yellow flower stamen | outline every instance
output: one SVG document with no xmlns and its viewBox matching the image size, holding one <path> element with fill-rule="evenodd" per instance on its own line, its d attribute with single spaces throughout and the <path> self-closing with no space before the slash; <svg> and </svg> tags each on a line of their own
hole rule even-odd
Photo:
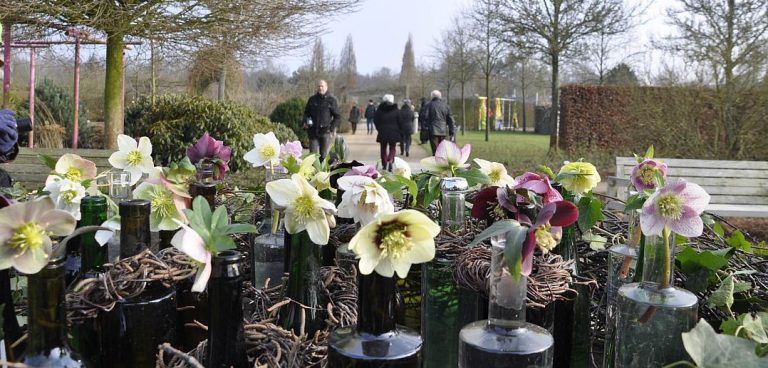
<svg viewBox="0 0 768 368">
<path fill-rule="evenodd" d="M 382 253 L 382 257 L 390 257 L 393 259 L 398 259 L 408 253 L 412 247 L 409 234 L 406 225 L 396 221 L 385 223 L 380 226 L 378 230 L 377 243 Z"/>
<path fill-rule="evenodd" d="M 129 152 L 127 156 L 127 163 L 131 166 L 138 166 L 142 161 L 142 157 L 141 153 L 137 150 L 132 150 L 134 151 Z"/>
<path fill-rule="evenodd" d="M 535 236 L 537 245 L 541 248 L 544 253 L 550 251 L 556 247 L 560 240 L 558 236 L 556 236 L 550 232 L 551 226 L 548 224 L 544 224 L 535 230 Z"/>
<path fill-rule="evenodd" d="M 260 150 L 261 155 L 266 159 L 271 159 L 275 157 L 276 157 L 277 153 L 274 147 L 270 145 L 264 145 Z"/>
<path fill-rule="evenodd" d="M 666 193 L 660 195 L 656 202 L 658 213 L 664 218 L 677 220 L 681 218 L 683 213 L 683 203 L 681 199 L 672 193 Z"/>
<path fill-rule="evenodd" d="M 163 218 L 167 218 L 171 217 L 175 215 L 177 210 L 173 201 L 171 194 L 163 191 L 158 191 L 152 196 L 151 205 L 151 211 L 157 214 Z"/>
<path fill-rule="evenodd" d="M 81 170 L 78 169 L 73 167 L 68 169 L 66 173 L 65 172 L 64 177 L 70 180 L 78 182 L 81 180 L 82 174 Z"/>
<path fill-rule="evenodd" d="M 659 171 L 657 167 L 649 165 L 645 165 L 640 168 L 639 177 L 643 183 L 648 185 L 656 183 L 656 177 L 657 179 L 656 173 Z"/>
<path fill-rule="evenodd" d="M 65 190 L 67 191 L 62 191 L 60 194 L 60 198 L 62 198 L 66 203 L 71 204 L 73 201 L 78 195 L 77 191 L 75 190 Z"/>
<path fill-rule="evenodd" d="M 45 237 L 48 235 L 43 227 L 37 223 L 33 222 L 28 222 L 17 229 L 8 241 L 8 246 L 19 253 L 23 253 L 27 250 L 42 247 Z"/>
<path fill-rule="evenodd" d="M 303 195 L 296 198 L 294 204 L 295 210 L 295 214 L 296 218 L 299 223 L 306 223 L 308 219 L 312 217 L 313 212 L 315 212 L 315 205 L 314 201 L 312 197 L 308 195 Z"/>
<path fill-rule="evenodd" d="M 502 173 L 500 168 L 495 168 L 490 171 L 488 175 L 492 183 L 498 183 L 501 179 Z"/>
</svg>

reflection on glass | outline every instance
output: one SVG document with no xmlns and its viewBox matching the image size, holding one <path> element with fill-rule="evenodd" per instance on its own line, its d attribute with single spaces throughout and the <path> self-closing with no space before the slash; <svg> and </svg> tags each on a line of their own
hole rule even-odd
<svg viewBox="0 0 768 368">
<path fill-rule="evenodd" d="M 121 201 L 129 199 L 131 186 L 130 185 L 130 173 L 126 171 L 119 171 L 110 173 L 109 182 L 110 191 L 110 196 L 117 204 Z"/>
</svg>

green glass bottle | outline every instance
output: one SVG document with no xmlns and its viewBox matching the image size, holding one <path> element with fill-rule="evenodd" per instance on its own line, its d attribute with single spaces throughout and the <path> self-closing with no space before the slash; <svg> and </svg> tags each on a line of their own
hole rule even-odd
<svg viewBox="0 0 768 368">
<path fill-rule="evenodd" d="M 124 201 L 119 203 L 119 213 L 121 217 L 120 246 L 120 257 L 125 258 L 133 256 L 139 253 L 150 246 L 151 242 L 150 223 L 149 217 L 151 210 L 151 204 L 149 200 L 136 199 Z"/>
<path fill-rule="evenodd" d="M 81 274 L 86 275 L 92 272 L 98 273 L 103 272 L 103 265 L 108 262 L 107 256 L 108 246 L 101 246 L 95 239 L 95 232 L 79 235 L 80 251 L 82 257 L 81 266 Z M 102 196 L 85 196 L 81 202 L 81 219 L 78 223 L 78 227 L 87 226 L 99 226 L 107 220 L 107 210 L 108 208 L 106 198 Z"/>
<path fill-rule="evenodd" d="M 2 305 L 3 329 L 3 342 L 5 346 L 5 350 L 9 361 L 16 361 L 23 350 L 18 347 L 14 349 L 10 346 L 23 335 L 15 313 L 13 293 L 12 293 L 9 270 L 0 270 L 0 305 Z"/>
<path fill-rule="evenodd" d="M 242 255 L 236 251 L 229 250 L 220 252 L 212 260 L 212 270 L 208 288 L 210 307 L 208 336 L 207 367 L 212 368 L 239 368 L 248 366 L 247 362 L 243 324 L 242 287 L 244 276 L 241 269 Z"/>
<path fill-rule="evenodd" d="M 397 301 L 395 296 L 397 289 L 395 277 L 384 277 L 374 272 L 369 275 L 358 275 L 358 325 L 338 328 L 329 337 L 328 359 L 329 367 L 358 368 L 381 368 L 385 367 L 414 368 L 422 367 L 421 350 L 423 341 L 417 332 L 404 326 L 396 325 Z"/>
<path fill-rule="evenodd" d="M 68 346 L 66 329 L 65 290 L 65 281 L 64 258 L 51 259 L 40 272 L 28 276 L 28 314 L 29 327 L 27 345 L 22 362 L 29 367 L 54 367 L 68 368 L 83 367 L 80 357 Z"/>
<path fill-rule="evenodd" d="M 280 309 L 279 320 L 281 326 L 286 329 L 291 330 L 298 335 L 303 325 L 304 332 L 311 336 L 317 331 L 325 328 L 324 313 L 326 302 L 325 297 L 321 291 L 320 285 L 321 250 L 321 246 L 312 242 L 306 230 L 295 234 L 286 233 L 286 242 L 290 243 L 289 277 L 286 282 L 286 296 L 297 303 L 289 303 Z M 304 318 L 302 318 L 302 307 L 297 302 L 311 309 L 306 310 Z"/>
</svg>

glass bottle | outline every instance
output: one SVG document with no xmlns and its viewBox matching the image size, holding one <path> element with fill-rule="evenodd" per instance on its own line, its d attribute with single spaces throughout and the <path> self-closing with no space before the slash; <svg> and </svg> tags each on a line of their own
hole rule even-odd
<svg viewBox="0 0 768 368">
<path fill-rule="evenodd" d="M 149 282 L 140 294 L 127 296 L 117 301 L 113 309 L 100 315 L 99 328 L 102 333 L 101 346 L 103 366 L 119 368 L 126 367 L 154 367 L 157 347 L 164 342 L 175 343 L 178 315 L 177 308 L 177 295 L 174 287 L 166 287 L 158 282 Z M 133 257 L 150 246 L 150 230 L 149 226 L 150 202 L 145 200 L 127 200 L 118 204 L 121 218 L 120 251 L 121 258 Z"/>
<path fill-rule="evenodd" d="M 210 305 L 207 358 L 207 367 L 214 368 L 242 368 L 248 366 L 246 354 L 243 324 L 242 287 L 244 276 L 241 271 L 242 254 L 236 251 L 229 250 L 220 252 L 212 258 L 212 269 L 208 289 Z"/>
<path fill-rule="evenodd" d="M 194 199 L 198 196 L 203 196 L 207 201 L 212 209 L 215 208 L 215 199 L 217 191 L 216 186 L 216 182 L 214 181 L 213 164 L 207 161 L 201 161 L 197 166 L 196 181 L 190 184 L 189 191 L 190 196 Z"/>
<path fill-rule="evenodd" d="M 291 248 L 289 266 L 289 275 L 287 281 L 286 296 L 294 301 L 280 308 L 279 319 L 280 325 L 286 329 L 293 330 L 298 336 L 303 332 L 311 336 L 317 331 L 325 328 L 324 314 L 325 304 L 323 295 L 320 287 L 321 247 L 312 242 L 307 232 L 303 231 L 295 234 L 286 233 L 286 240 L 290 242 Z M 302 305 L 309 308 L 305 310 Z M 300 331 L 303 325 L 304 331 Z"/>
<path fill-rule="evenodd" d="M 270 204 L 270 211 L 265 217 L 262 223 L 259 232 L 261 234 L 253 238 L 252 245 L 253 264 L 251 268 L 252 272 L 252 283 L 255 287 L 259 288 L 264 286 L 267 279 L 270 279 L 269 285 L 274 286 L 282 283 L 282 278 L 285 272 L 288 272 L 288 261 L 286 253 L 286 237 L 284 232 L 282 211 L 279 210 L 274 202 L 270 199 L 268 194 L 266 194 L 266 202 Z M 281 168 L 272 168 L 266 167 L 266 181 L 269 182 L 285 178 L 286 175 Z"/>
<path fill-rule="evenodd" d="M 461 320 L 460 315 L 471 315 L 471 313 L 460 313 L 460 309 L 477 308 L 478 306 L 459 305 L 459 291 L 453 275 L 455 267 L 453 260 L 448 259 L 440 254 L 436 254 L 435 259 L 423 265 L 422 274 L 422 302 L 421 319 L 422 335 L 425 341 L 424 352 L 424 364 L 425 368 L 457 366 L 457 358 L 458 334 L 461 327 L 475 319 Z M 443 231 L 456 232 L 461 230 L 464 226 L 466 206 L 465 201 L 465 194 L 468 189 L 468 184 L 466 179 L 458 177 L 448 177 L 441 180 L 441 224 Z"/>
<path fill-rule="evenodd" d="M 3 331 L 3 342 L 8 361 L 16 361 L 23 350 L 18 347 L 14 349 L 10 346 L 19 339 L 23 335 L 17 319 L 15 311 L 13 293 L 11 288 L 10 273 L 8 269 L 0 270 L 0 305 L 2 305 Z"/>
<path fill-rule="evenodd" d="M 328 367 L 363 368 L 395 367 L 402 368 L 421 368 L 421 348 L 423 341 L 417 332 L 404 326 L 396 325 L 397 302 L 396 293 L 397 287 L 395 278 L 384 277 L 374 272 L 369 275 L 358 275 L 358 324 L 353 326 L 341 327 L 333 331 L 329 339 L 328 360 Z"/>
<path fill-rule="evenodd" d="M 615 337 L 615 367 L 652 367 L 663 366 L 683 360 L 690 360 L 683 345 L 681 334 L 688 331 L 694 327 L 698 318 L 698 298 L 687 290 L 673 286 L 673 272 L 675 241 L 675 234 L 671 233 L 667 236 L 645 236 L 642 281 L 621 286 L 618 291 L 618 308 Z"/>
<path fill-rule="evenodd" d="M 95 238 L 95 232 L 79 235 L 80 251 L 82 255 L 81 272 L 85 275 L 95 272 L 100 273 L 104 271 L 103 265 L 108 262 L 107 255 L 108 247 L 99 245 Z M 98 226 L 106 221 L 108 208 L 106 198 L 102 196 L 85 196 L 81 202 L 81 219 L 78 223 L 78 226 Z"/>
<path fill-rule="evenodd" d="M 27 345 L 22 362 L 29 367 L 60 367 L 67 368 L 82 367 L 83 365 L 78 354 L 72 351 L 67 342 L 66 326 L 64 262 L 63 258 L 52 259 L 40 272 L 28 276 L 28 317 L 29 327 Z"/>
<path fill-rule="evenodd" d="M 620 286 L 633 282 L 635 276 L 637 260 L 637 251 L 640 241 L 641 230 L 638 221 L 638 216 L 639 210 L 628 212 L 628 232 L 626 244 L 618 244 L 613 246 L 608 249 L 608 273 L 606 283 L 606 310 L 605 341 L 603 357 L 603 368 L 610 368 L 614 367 L 615 340 L 617 307 L 617 294 Z"/>
<path fill-rule="evenodd" d="M 590 315 L 591 292 L 588 285 L 573 283 L 569 286 L 577 291 L 577 296 L 571 300 L 559 300 L 554 302 L 555 323 L 553 329 L 553 335 L 555 340 L 554 353 L 554 367 L 587 367 L 589 363 L 591 343 L 590 332 Z M 576 223 L 562 228 L 562 237 L 554 252 L 562 257 L 564 261 L 573 261 L 571 272 L 576 277 L 580 274 L 580 262 L 576 246 L 577 238 Z M 564 200 L 576 203 L 574 195 L 562 187 L 558 182 L 552 186 L 561 193 Z"/>
<path fill-rule="evenodd" d="M 470 323 L 461 330 L 459 337 L 459 368 L 487 367 L 504 368 L 529 367 L 553 367 L 554 340 L 547 330 L 539 326 L 526 322 L 527 277 L 522 275 L 517 280 L 510 271 L 504 255 L 505 240 L 501 238 L 492 238 L 492 250 L 489 301 L 489 319 Z"/>
</svg>

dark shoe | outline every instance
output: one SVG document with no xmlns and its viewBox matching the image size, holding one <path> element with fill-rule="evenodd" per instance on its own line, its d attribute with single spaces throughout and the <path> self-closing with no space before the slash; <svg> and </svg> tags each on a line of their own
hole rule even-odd
<svg viewBox="0 0 768 368">
<path fill-rule="evenodd" d="M 410 152 L 406 151 L 405 156 L 408 157 L 409 157 L 409 153 Z"/>
</svg>

